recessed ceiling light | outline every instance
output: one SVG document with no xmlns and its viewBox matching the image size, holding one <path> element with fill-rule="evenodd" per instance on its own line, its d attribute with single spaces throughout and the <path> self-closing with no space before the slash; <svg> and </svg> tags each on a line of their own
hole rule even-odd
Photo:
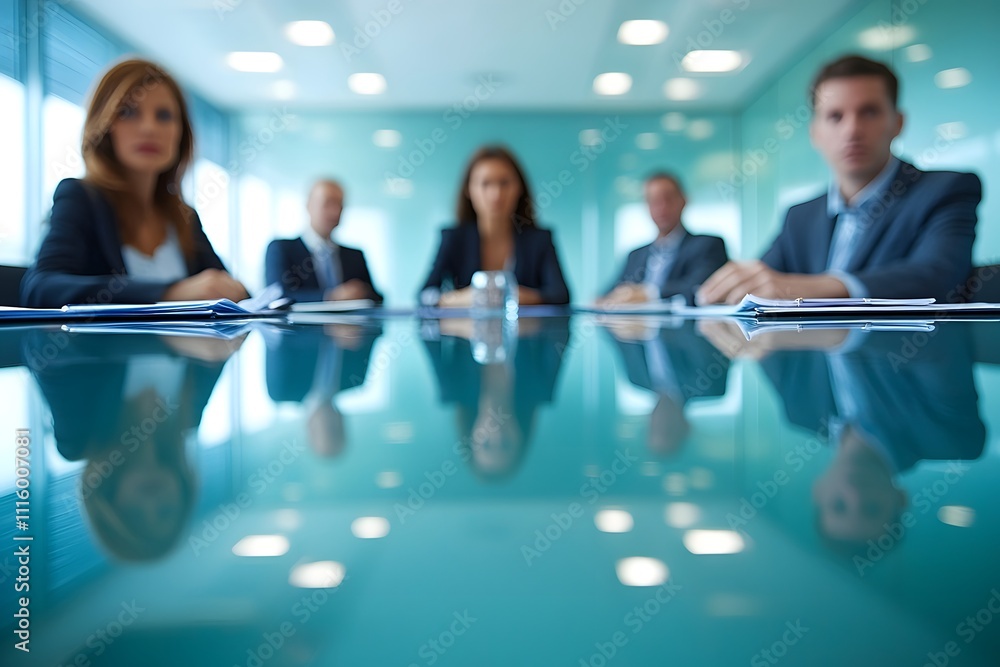
<svg viewBox="0 0 1000 667">
<path fill-rule="evenodd" d="M 390 531 L 390 523 L 383 517 L 359 517 L 352 522 L 351 526 L 351 530 L 355 537 L 363 539 L 378 539 L 386 536 Z"/>
<path fill-rule="evenodd" d="M 642 150 L 654 150 L 660 147 L 660 138 L 658 134 L 651 132 L 639 133 L 635 138 L 635 143 L 638 148 Z M 651 468 L 649 476 L 659 476 L 659 469 L 652 470 Z"/>
<path fill-rule="evenodd" d="M 661 119 L 661 125 L 665 131 L 674 133 L 683 131 L 685 129 L 687 121 L 683 113 L 675 112 L 667 112 Z"/>
<path fill-rule="evenodd" d="M 883 51 L 897 49 L 913 41 L 917 35 L 915 29 L 909 25 L 887 25 L 881 24 L 862 31 L 858 37 L 859 44 L 866 49 Z"/>
<path fill-rule="evenodd" d="M 616 573 L 620 582 L 628 586 L 659 586 L 666 582 L 669 576 L 669 571 L 665 563 L 657 559 L 645 557 L 632 557 L 619 560 L 616 564 Z"/>
<path fill-rule="evenodd" d="M 714 132 L 714 126 L 711 121 L 704 119 L 697 119 L 690 122 L 686 129 L 686 134 L 691 140 L 700 141 L 711 137 Z M 705 482 L 704 476 L 698 480 L 692 479 L 692 487 L 697 488 L 706 488 L 700 485 Z"/>
<path fill-rule="evenodd" d="M 904 54 L 909 62 L 922 62 L 930 59 L 933 55 L 932 49 L 926 44 L 914 44 L 904 49 Z"/>
<path fill-rule="evenodd" d="M 289 22 L 285 27 L 285 35 L 292 42 L 298 45 L 311 47 L 316 46 L 325 46 L 333 43 L 335 38 L 334 32 L 329 24 L 323 21 L 313 20 Z"/>
<path fill-rule="evenodd" d="M 602 142 L 602 138 L 599 129 L 588 128 L 581 131 L 578 135 L 578 141 L 581 146 L 596 146 Z M 597 474 L 590 475 L 589 471 L 585 470 L 585 475 L 596 478 Z"/>
<path fill-rule="evenodd" d="M 685 533 L 683 540 L 686 549 L 691 553 L 697 555 L 716 555 L 740 553 L 744 550 L 745 544 L 741 535 L 737 532 L 730 530 L 690 530 Z"/>
<path fill-rule="evenodd" d="M 385 92 L 387 86 L 385 78 L 381 74 L 375 73 L 355 73 L 348 77 L 348 86 L 355 93 L 363 95 L 376 95 Z"/>
<path fill-rule="evenodd" d="M 243 538 L 232 547 L 232 554 L 243 557 L 274 557 L 286 554 L 289 549 L 289 542 L 286 537 L 279 535 L 250 535 Z"/>
<path fill-rule="evenodd" d="M 376 485 L 380 488 L 386 489 L 399 487 L 402 483 L 402 477 L 397 471 L 380 471 L 376 477 Z M 400 181 L 405 179 L 396 179 Z"/>
<path fill-rule="evenodd" d="M 973 526 L 975 519 L 975 510 L 969 507 L 963 506 L 948 505 L 940 507 L 937 513 L 938 519 L 944 523 L 953 526 L 966 528 Z"/>
<path fill-rule="evenodd" d="M 689 78 L 675 78 L 667 81 L 664 86 L 664 93 L 667 98 L 676 101 L 687 101 L 697 99 L 701 94 L 701 87 L 699 83 Z"/>
<path fill-rule="evenodd" d="M 687 528 L 693 525 L 699 521 L 701 517 L 701 509 L 696 505 L 685 502 L 674 502 L 666 506 L 664 514 L 664 519 L 666 524 L 674 528 Z"/>
<path fill-rule="evenodd" d="M 669 33 L 669 29 L 666 23 L 656 20 L 631 20 L 623 22 L 619 28 L 617 37 L 620 43 L 631 45 L 651 45 L 663 42 Z"/>
<path fill-rule="evenodd" d="M 731 50 L 694 50 L 687 53 L 681 61 L 682 67 L 687 71 L 701 73 L 722 73 L 735 71 L 744 64 L 744 58 L 740 52 Z"/>
<path fill-rule="evenodd" d="M 616 72 L 601 73 L 594 79 L 593 86 L 594 91 L 598 94 L 612 96 L 625 94 L 631 89 L 632 83 L 632 77 L 626 73 Z"/>
<path fill-rule="evenodd" d="M 335 588 L 343 581 L 345 574 L 345 569 L 342 564 L 334 561 L 317 561 L 298 565 L 291 570 L 289 578 L 289 583 L 294 586 L 302 588 Z"/>
<path fill-rule="evenodd" d="M 598 530 L 607 533 L 623 533 L 631 531 L 634 525 L 634 521 L 632 515 L 628 512 L 624 510 L 610 509 L 606 509 L 598 512 L 593 519 Z"/>
<path fill-rule="evenodd" d="M 972 79 L 971 74 L 966 68 L 954 68 L 941 71 L 936 74 L 934 78 L 935 84 L 940 88 L 944 89 L 964 87 L 970 83 Z"/>
<path fill-rule="evenodd" d="M 263 73 L 271 73 L 279 71 L 283 66 L 283 60 L 277 53 L 271 52 L 231 52 L 226 57 L 226 62 L 228 66 L 238 71 L 244 72 Z"/>
</svg>

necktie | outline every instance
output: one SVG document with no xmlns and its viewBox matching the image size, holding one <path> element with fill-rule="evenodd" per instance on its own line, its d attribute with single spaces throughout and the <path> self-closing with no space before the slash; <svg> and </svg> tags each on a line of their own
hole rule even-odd
<svg viewBox="0 0 1000 667">
<path fill-rule="evenodd" d="M 333 247 L 327 246 L 317 255 L 318 269 L 318 275 L 323 289 L 327 290 L 335 288 L 339 283 L 334 266 L 333 253 Z"/>
</svg>

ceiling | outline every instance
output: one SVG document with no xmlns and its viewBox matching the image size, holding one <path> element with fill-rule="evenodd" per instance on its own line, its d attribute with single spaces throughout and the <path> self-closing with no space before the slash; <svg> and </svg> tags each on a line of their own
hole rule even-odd
<svg viewBox="0 0 1000 667">
<path fill-rule="evenodd" d="M 798 54 L 838 27 L 862 3 L 857 0 L 806 2 L 799 0 L 705 0 L 698 2 L 667 0 L 508 0 L 488 3 L 465 0 L 180 0 L 77 0 L 73 6 L 173 71 L 185 85 L 221 107 L 230 109 L 263 108 L 280 102 L 304 109 L 443 109 L 474 96 L 483 79 L 493 84 L 478 90 L 484 105 L 497 109 L 554 110 L 729 109 L 741 106 L 783 70 Z M 679 59 L 696 43 L 705 48 L 740 50 L 749 61 L 738 73 L 690 75 L 680 69 Z M 670 26 L 667 40 L 654 46 L 627 46 L 616 41 L 619 24 L 629 19 L 660 19 Z M 285 23 L 298 20 L 323 20 L 331 25 L 337 37 L 330 46 L 305 47 L 292 44 L 283 34 Z M 277 73 L 238 73 L 224 62 L 229 51 L 275 51 L 285 64 Z M 594 76 L 613 71 L 629 73 L 634 81 L 630 92 L 612 98 L 593 92 Z M 382 95 L 359 95 L 348 89 L 347 77 L 356 72 L 378 72 L 386 78 L 387 88 Z M 692 101 L 669 101 L 663 92 L 666 80 L 680 76 L 696 79 L 702 93 Z M 367 28 L 374 36 L 367 42 L 362 33 Z"/>
</svg>

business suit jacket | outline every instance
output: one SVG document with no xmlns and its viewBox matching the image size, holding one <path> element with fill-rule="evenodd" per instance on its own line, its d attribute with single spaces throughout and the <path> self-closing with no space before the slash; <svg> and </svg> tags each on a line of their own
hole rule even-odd
<svg viewBox="0 0 1000 667">
<path fill-rule="evenodd" d="M 78 179 L 64 179 L 55 190 L 48 233 L 41 246 L 35 263 L 26 274 L 21 284 L 21 300 L 26 307 L 57 307 L 77 303 L 150 303 L 159 301 L 171 283 L 134 279 L 128 276 L 121 251 L 122 245 L 115 212 L 110 203 L 97 188 Z M 195 253 L 186 261 L 189 277 L 209 268 L 225 269 L 204 232 L 199 218 L 192 212 L 191 221 Z"/>
<path fill-rule="evenodd" d="M 534 227 L 523 227 L 514 232 L 515 260 L 514 273 L 519 286 L 539 290 L 544 303 L 559 305 L 569 303 L 570 297 L 553 242 L 551 231 Z M 481 254 L 479 230 L 475 223 L 467 223 L 454 227 L 442 229 L 440 245 L 430 273 L 421 289 L 440 288 L 448 282 L 455 289 L 467 288 L 471 283 L 472 275 L 481 269 Z"/>
<path fill-rule="evenodd" d="M 977 216 L 976 210 L 983 194 L 979 177 L 970 173 L 922 171 L 902 161 L 882 200 L 873 204 L 873 220 L 864 233 L 846 271 L 858 278 L 873 298 L 935 298 L 941 301 L 959 301 L 959 290 L 970 274 Z M 773 269 L 789 273 L 818 274 L 826 271 L 835 223 L 827 214 L 827 194 L 789 209 L 782 231 L 761 260 Z"/>
<path fill-rule="evenodd" d="M 693 235 L 687 232 L 680 242 L 675 259 L 664 283 L 659 286 L 661 299 L 677 295 L 683 295 L 689 305 L 694 305 L 694 292 L 703 282 L 728 261 L 728 257 L 723 239 L 709 235 Z M 626 283 L 641 283 L 645 280 L 647 262 L 653 246 L 652 243 L 634 250 L 629 254 L 624 268 L 615 285 Z"/>
<path fill-rule="evenodd" d="M 913 352 L 913 333 L 876 332 L 865 335 L 864 343 L 858 349 L 842 354 L 844 364 L 852 380 L 853 398 L 859 409 L 854 425 L 878 439 L 896 471 L 905 471 L 921 460 L 976 459 L 982 454 L 985 443 L 985 427 L 978 411 L 978 396 L 973 379 L 971 347 L 967 328 L 943 326 L 936 330 L 926 345 Z M 828 438 L 829 418 L 839 415 L 835 394 L 835 386 L 827 355 L 821 351 L 777 351 L 760 363 L 782 399 L 788 421 Z"/>
<path fill-rule="evenodd" d="M 295 239 L 280 239 L 272 241 L 266 250 L 265 265 L 266 283 L 270 285 L 280 281 L 286 295 L 303 302 L 323 301 L 325 290 L 321 288 L 314 260 L 304 240 L 300 237 Z M 383 299 L 374 286 L 362 250 L 337 245 L 343 282 L 358 279 L 371 287 L 376 302 L 381 303 Z"/>
</svg>

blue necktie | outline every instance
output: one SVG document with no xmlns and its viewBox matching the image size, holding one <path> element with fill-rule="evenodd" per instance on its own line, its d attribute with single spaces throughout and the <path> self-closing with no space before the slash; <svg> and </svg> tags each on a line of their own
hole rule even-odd
<svg viewBox="0 0 1000 667">
<path fill-rule="evenodd" d="M 321 283 L 321 287 L 325 290 L 334 289 L 339 283 L 334 266 L 333 257 L 334 248 L 330 246 L 326 246 L 317 256 L 318 266 L 318 273 Z"/>
</svg>

